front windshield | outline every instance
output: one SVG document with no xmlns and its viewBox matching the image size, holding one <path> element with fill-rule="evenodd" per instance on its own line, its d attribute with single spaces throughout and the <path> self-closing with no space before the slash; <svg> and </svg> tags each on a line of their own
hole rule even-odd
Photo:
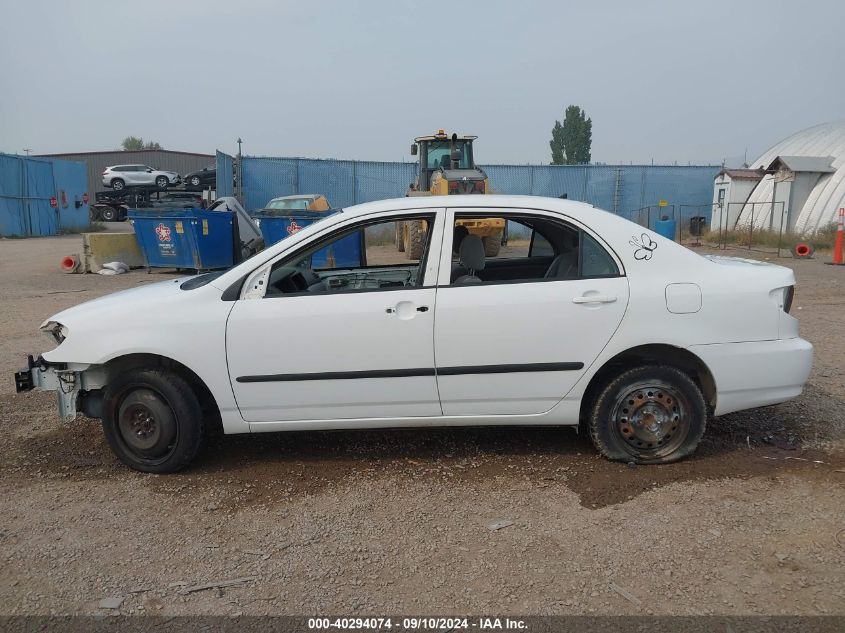
<svg viewBox="0 0 845 633">
<path fill-rule="evenodd" d="M 451 162 L 450 158 L 451 146 L 451 142 L 447 140 L 441 141 L 430 141 L 428 146 L 427 165 L 428 169 L 436 169 L 438 168 L 451 169 Z M 456 141 L 454 144 L 456 150 L 460 151 L 460 159 L 458 164 L 458 168 L 463 169 L 471 169 L 469 151 L 469 143 L 465 141 Z"/>
<path fill-rule="evenodd" d="M 308 209 L 310 199 L 279 199 L 275 200 L 271 200 L 266 207 L 268 209 Z"/>
</svg>

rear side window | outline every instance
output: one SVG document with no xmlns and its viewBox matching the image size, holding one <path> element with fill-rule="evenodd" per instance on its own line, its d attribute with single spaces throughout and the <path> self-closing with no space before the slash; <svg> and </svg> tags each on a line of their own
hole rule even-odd
<svg viewBox="0 0 845 633">
<path fill-rule="evenodd" d="M 593 277 L 616 276 L 619 274 L 618 267 L 608 252 L 592 237 L 582 231 L 581 250 L 581 277 Z"/>
</svg>

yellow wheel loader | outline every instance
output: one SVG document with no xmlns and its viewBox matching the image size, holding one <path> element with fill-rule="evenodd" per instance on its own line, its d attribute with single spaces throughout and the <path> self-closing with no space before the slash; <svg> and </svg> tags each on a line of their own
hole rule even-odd
<svg viewBox="0 0 845 633">
<path fill-rule="evenodd" d="M 486 174 L 474 161 L 472 144 L 476 136 L 453 134 L 449 137 L 442 128 L 435 135 L 416 137 L 410 154 L 419 156 L 419 168 L 416 181 L 411 184 L 406 196 L 418 196 L 464 194 L 484 194 L 488 192 L 488 180 Z M 480 218 L 468 220 L 460 220 L 456 223 L 466 227 L 469 232 L 482 238 L 486 256 L 494 257 L 499 253 L 505 228 L 505 221 L 500 218 Z M 425 233 L 420 222 L 409 221 L 396 224 L 396 244 L 399 251 L 404 251 L 409 259 L 420 259 L 425 242 Z"/>
</svg>

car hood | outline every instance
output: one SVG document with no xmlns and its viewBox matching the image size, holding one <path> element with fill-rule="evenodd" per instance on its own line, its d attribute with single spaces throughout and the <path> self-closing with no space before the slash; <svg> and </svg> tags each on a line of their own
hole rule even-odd
<svg viewBox="0 0 845 633">
<path fill-rule="evenodd" d="M 130 314 L 137 316 L 139 310 L 149 311 L 152 306 L 173 301 L 191 292 L 181 290 L 180 286 L 188 277 L 183 277 L 177 279 L 152 283 L 106 295 L 83 303 L 60 312 L 47 319 L 42 326 L 48 322 L 57 322 L 68 327 L 71 332 L 75 329 L 87 329 L 94 330 L 115 318 Z"/>
</svg>

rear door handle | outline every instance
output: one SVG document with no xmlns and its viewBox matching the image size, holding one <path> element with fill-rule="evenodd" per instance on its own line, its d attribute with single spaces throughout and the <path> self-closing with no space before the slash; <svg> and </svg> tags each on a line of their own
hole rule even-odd
<svg viewBox="0 0 845 633">
<path fill-rule="evenodd" d="M 426 312 L 430 309 L 429 308 L 428 306 L 420 306 L 416 308 L 416 311 L 421 312 Z"/>
<path fill-rule="evenodd" d="M 616 296 L 598 295 L 589 295 L 587 296 L 580 296 L 572 298 L 572 302 L 576 304 L 603 303 L 612 303 L 618 300 Z"/>
</svg>

